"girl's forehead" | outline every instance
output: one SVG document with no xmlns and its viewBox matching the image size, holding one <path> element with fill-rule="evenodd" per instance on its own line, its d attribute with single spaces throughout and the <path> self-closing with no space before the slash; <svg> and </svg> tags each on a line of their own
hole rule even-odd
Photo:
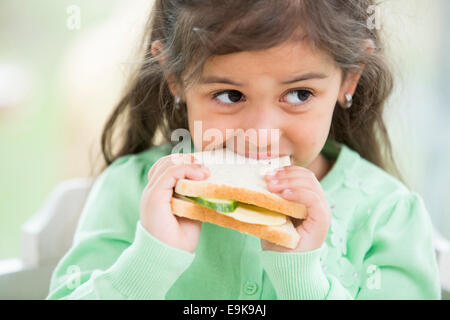
<svg viewBox="0 0 450 320">
<path fill-rule="evenodd" d="M 252 70 L 266 71 L 275 74 L 281 74 L 292 73 L 298 71 L 316 70 L 328 71 L 335 66 L 332 57 L 325 52 L 314 48 L 305 41 L 299 42 L 288 42 L 268 49 L 257 51 L 248 51 L 238 52 L 230 54 L 210 57 L 206 62 L 204 67 L 203 78 L 206 78 L 211 75 L 221 74 L 244 74 Z"/>
</svg>

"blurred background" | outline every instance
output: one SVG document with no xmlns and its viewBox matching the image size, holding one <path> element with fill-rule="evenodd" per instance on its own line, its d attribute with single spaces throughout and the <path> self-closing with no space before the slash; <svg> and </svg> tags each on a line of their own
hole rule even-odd
<svg viewBox="0 0 450 320">
<path fill-rule="evenodd" d="M 89 177 L 92 163 L 100 152 L 100 133 L 107 116 L 120 96 L 148 12 L 152 4 L 151 0 L 89 0 L 54 1 L 0 0 L 0 255 L 0 259 L 20 257 L 20 243 L 21 227 L 44 203 L 52 190 L 59 182 L 76 177 Z M 450 0 L 387 0 L 379 9 L 381 25 L 388 40 L 387 45 L 397 79 L 395 93 L 391 98 L 385 115 L 398 164 L 409 185 L 423 196 L 434 224 L 446 237 L 450 238 L 450 39 Z"/>
<path fill-rule="evenodd" d="M 101 130 L 108 114 L 119 98 L 127 73 L 127 66 L 131 63 L 137 42 L 152 2 L 147 0 L 98 0 L 54 1 L 0 0 L 0 7 L 0 226 L 0 259 L 19 256 L 20 251 L 20 226 L 41 207 L 51 191 L 60 181 L 77 177 L 87 177 L 91 170 L 90 165 L 95 159 L 99 151 Z"/>
</svg>

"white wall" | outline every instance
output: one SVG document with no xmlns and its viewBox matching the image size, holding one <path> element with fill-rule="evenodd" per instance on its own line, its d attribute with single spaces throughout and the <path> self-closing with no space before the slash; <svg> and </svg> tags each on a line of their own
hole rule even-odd
<svg viewBox="0 0 450 320">
<path fill-rule="evenodd" d="M 382 10 L 384 21 L 383 26 L 386 30 L 393 62 L 396 67 L 397 85 L 394 95 L 390 101 L 386 118 L 399 165 L 411 186 L 423 196 L 434 223 L 446 236 L 450 237 L 450 149 L 450 72 L 450 25 L 448 18 L 450 14 L 450 2 L 446 0 L 425 1 L 421 0 L 392 0 L 385 3 Z"/>
</svg>

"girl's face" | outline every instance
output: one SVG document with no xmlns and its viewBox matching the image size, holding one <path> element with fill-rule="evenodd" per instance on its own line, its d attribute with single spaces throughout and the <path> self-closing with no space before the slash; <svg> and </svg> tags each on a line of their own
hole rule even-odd
<svg viewBox="0 0 450 320">
<path fill-rule="evenodd" d="M 211 57 L 205 64 L 201 81 L 185 92 L 183 98 L 187 105 L 189 127 L 195 147 L 200 151 L 213 144 L 227 146 L 230 136 L 225 129 L 240 129 L 244 132 L 251 128 L 258 136 L 258 140 L 245 143 L 245 151 L 235 143 L 234 151 L 250 157 L 258 157 L 250 152 L 264 153 L 274 146 L 278 154 L 271 153 L 270 157 L 289 155 L 293 157 L 293 162 L 297 165 L 308 167 L 317 159 L 327 139 L 336 102 L 347 92 L 342 80 L 342 72 L 335 64 L 332 58 L 323 52 L 315 51 L 305 42 L 283 44 L 263 51 L 234 53 L 227 55 Z M 214 141 L 202 133 L 209 129 L 215 129 L 221 132 L 224 141 Z M 201 121 L 201 136 L 194 132 L 194 121 Z M 271 129 L 279 129 L 278 135 L 271 135 Z M 260 136 L 260 132 L 265 132 L 264 138 Z"/>
</svg>

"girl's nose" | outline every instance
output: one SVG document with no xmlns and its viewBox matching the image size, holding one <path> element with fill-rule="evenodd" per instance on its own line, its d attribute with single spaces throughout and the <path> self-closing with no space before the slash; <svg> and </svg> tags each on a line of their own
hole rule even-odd
<svg viewBox="0 0 450 320">
<path fill-rule="evenodd" d="M 272 104 L 268 102 L 266 103 L 260 103 L 254 107 L 248 108 L 248 114 L 245 115 L 246 119 L 244 120 L 247 128 L 252 128 L 258 131 L 266 131 L 270 133 L 273 129 L 275 131 L 281 129 L 283 125 L 282 122 L 282 118 L 280 114 L 281 111 L 278 106 Z"/>
</svg>

